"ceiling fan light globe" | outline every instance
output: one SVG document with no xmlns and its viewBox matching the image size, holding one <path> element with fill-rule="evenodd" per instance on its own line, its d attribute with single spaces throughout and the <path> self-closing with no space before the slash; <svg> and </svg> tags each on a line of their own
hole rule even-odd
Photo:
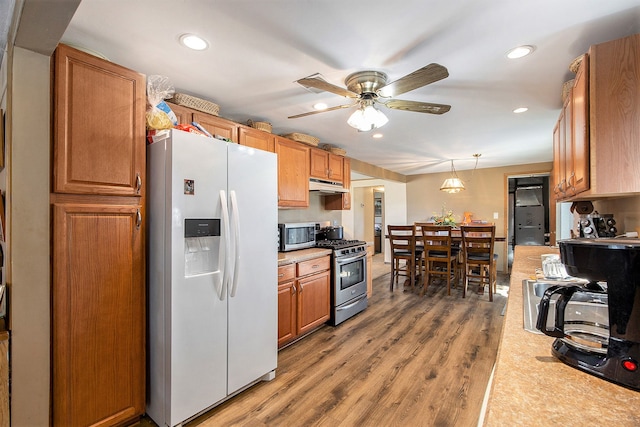
<svg viewBox="0 0 640 427">
<path fill-rule="evenodd" d="M 351 127 L 363 132 L 378 128 L 385 125 L 388 121 L 386 115 L 371 105 L 369 105 L 355 111 L 349 118 L 347 122 Z"/>
</svg>

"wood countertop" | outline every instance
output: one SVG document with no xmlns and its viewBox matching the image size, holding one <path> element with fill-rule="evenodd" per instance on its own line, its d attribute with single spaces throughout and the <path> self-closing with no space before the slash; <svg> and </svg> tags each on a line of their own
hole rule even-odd
<svg viewBox="0 0 640 427">
<path fill-rule="evenodd" d="M 535 277 L 535 268 L 541 268 L 540 254 L 558 253 L 558 249 L 542 246 L 517 246 L 511 275 L 508 302 L 505 316 L 501 342 L 498 352 L 493 380 L 484 421 L 484 426 L 593 426 L 597 425 L 640 426 L 640 393 L 609 382 L 566 365 L 552 355 L 551 346 L 554 338 L 525 331 L 523 327 L 523 309 L 522 280 Z"/>
<path fill-rule="evenodd" d="M 308 248 L 310 249 L 305 249 L 287 252 L 278 252 L 278 266 L 304 261 L 311 259 L 317 258 L 325 255 L 329 255 L 332 253 L 332 249 L 320 248 Z"/>
</svg>

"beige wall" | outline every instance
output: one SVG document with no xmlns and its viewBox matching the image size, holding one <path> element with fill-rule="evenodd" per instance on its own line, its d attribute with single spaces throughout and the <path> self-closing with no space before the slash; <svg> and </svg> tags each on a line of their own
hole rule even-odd
<svg viewBox="0 0 640 427">
<path fill-rule="evenodd" d="M 594 201 L 594 209 L 596 210 L 601 214 L 614 214 L 614 218 L 616 221 L 616 226 L 619 235 L 620 233 L 637 231 L 640 235 L 640 196 L 634 196 L 617 199 Z"/>
<path fill-rule="evenodd" d="M 279 223 L 288 222 L 319 222 L 330 221 L 332 224 L 335 220 L 339 226 L 341 223 L 341 211 L 324 210 L 324 196 L 322 196 L 316 192 L 310 192 L 310 204 L 309 208 L 303 209 L 278 209 L 278 219 Z"/>
<path fill-rule="evenodd" d="M 11 136 L 9 142 L 9 213 L 10 223 L 8 239 L 11 266 L 10 270 L 11 336 L 11 424 L 17 426 L 44 426 L 49 424 L 50 292 L 49 180 L 50 174 L 50 82 L 49 57 L 15 47 L 13 54 L 12 78 L 9 79 Z"/>
<path fill-rule="evenodd" d="M 407 223 L 429 219 L 435 214 L 440 214 L 444 206 L 446 210 L 452 210 L 457 220 L 461 222 L 465 211 L 473 212 L 473 219 L 485 220 L 496 223 L 496 236 L 507 237 L 507 207 L 508 195 L 507 178 L 511 176 L 550 172 L 552 168 L 552 162 L 523 165 L 518 165 L 496 168 L 477 169 L 473 171 L 459 171 L 458 175 L 465 183 L 466 189 L 456 194 L 445 193 L 439 190 L 444 179 L 450 177 L 450 172 L 407 176 Z M 498 271 L 507 271 L 507 242 L 496 244 L 496 252 L 499 256 Z M 498 213 L 498 218 L 494 220 L 494 213 Z"/>
</svg>

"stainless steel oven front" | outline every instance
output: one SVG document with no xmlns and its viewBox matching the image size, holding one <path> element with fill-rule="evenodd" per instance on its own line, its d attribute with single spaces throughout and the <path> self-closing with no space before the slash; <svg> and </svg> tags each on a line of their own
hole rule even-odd
<svg viewBox="0 0 640 427">
<path fill-rule="evenodd" d="M 331 300 L 332 311 L 330 321 L 331 325 L 335 326 L 356 314 L 364 310 L 368 305 L 367 294 L 367 259 L 366 246 L 361 245 L 343 249 L 335 249 L 333 255 L 333 272 Z"/>
</svg>

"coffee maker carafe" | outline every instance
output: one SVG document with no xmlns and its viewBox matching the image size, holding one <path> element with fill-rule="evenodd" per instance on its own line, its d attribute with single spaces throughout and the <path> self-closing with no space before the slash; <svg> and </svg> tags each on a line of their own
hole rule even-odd
<svg viewBox="0 0 640 427">
<path fill-rule="evenodd" d="M 636 390 L 640 390 L 640 243 L 637 239 L 606 239 L 572 239 L 559 242 L 561 259 L 569 275 L 586 279 L 590 282 L 584 286 L 554 286 L 547 289 L 541 301 L 536 327 L 545 334 L 556 338 L 552 346 L 552 353 L 566 364 L 600 377 Z M 554 328 L 548 329 L 549 310 L 553 296 L 556 296 Z M 595 311 L 576 309 L 579 305 L 594 307 Z M 602 317 L 603 312 L 609 315 Z"/>
</svg>

